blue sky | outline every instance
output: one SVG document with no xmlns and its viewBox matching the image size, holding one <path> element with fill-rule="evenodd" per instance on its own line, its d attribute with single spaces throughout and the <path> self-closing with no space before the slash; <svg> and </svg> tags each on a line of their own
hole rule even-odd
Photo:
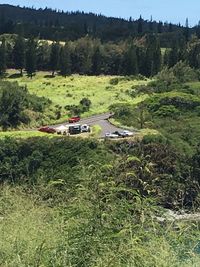
<svg viewBox="0 0 200 267">
<path fill-rule="evenodd" d="M 134 18 L 138 18 L 140 14 L 146 19 L 150 19 L 151 15 L 153 16 L 153 19 L 158 20 L 166 21 L 176 23 L 180 22 L 184 25 L 187 16 L 189 19 L 189 24 L 192 25 L 196 24 L 200 19 L 200 0 L 95 0 L 40 0 L 10 0 L 4 1 L 0 0 L 0 4 L 10 4 L 23 6 L 46 7 L 46 6 L 54 8 L 61 9 L 68 11 L 74 10 L 89 11 L 106 15 L 127 18 L 131 16 Z"/>
</svg>

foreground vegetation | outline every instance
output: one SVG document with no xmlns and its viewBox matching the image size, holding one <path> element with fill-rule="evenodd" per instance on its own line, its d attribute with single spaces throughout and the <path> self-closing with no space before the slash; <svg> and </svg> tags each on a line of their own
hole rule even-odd
<svg viewBox="0 0 200 267">
<path fill-rule="evenodd" d="M 190 205 L 196 203 L 198 207 L 198 197 L 194 195 L 192 200 L 187 197 L 193 185 L 188 181 L 183 181 L 180 176 L 184 174 L 178 159 L 175 160 L 173 152 L 167 149 L 166 145 L 153 142 L 134 143 L 129 141 L 109 142 L 103 143 L 88 139 L 84 140 L 71 138 L 56 139 L 38 138 L 33 138 L 26 140 L 16 140 L 8 138 L 0 141 L 0 177 L 1 181 L 0 206 L 0 265 L 5 266 L 107 266 L 119 267 L 124 266 L 167 266 L 198 266 L 200 261 L 199 254 L 199 223 L 167 222 L 160 223 L 156 217 L 161 216 L 164 211 L 162 207 L 169 206 L 176 208 Z M 174 176 L 170 176 L 173 170 Z"/>
<path fill-rule="evenodd" d="M 89 266 L 116 267 L 127 266 L 186 267 L 190 267 L 199 266 L 200 260 L 198 253 L 199 228 L 196 224 L 179 223 L 175 224 L 167 223 L 162 227 L 154 220 L 150 220 L 148 208 L 145 207 L 147 202 L 138 200 L 136 208 L 142 211 L 142 216 L 140 220 L 136 220 L 137 214 L 136 210 L 132 216 L 127 210 L 126 203 L 116 203 L 113 206 L 113 201 L 109 203 L 110 208 L 108 212 L 103 211 L 103 221 L 100 222 L 98 210 L 93 199 L 97 195 L 91 194 L 91 189 L 86 186 L 77 188 L 76 198 L 69 199 L 67 204 L 62 202 L 58 205 L 51 207 L 39 199 L 38 195 L 27 195 L 22 188 L 18 187 L 14 189 L 6 186 L 1 190 L 0 197 L 1 201 L 0 208 L 1 213 L 0 226 L 0 232 L 1 236 L 0 243 L 0 264 L 5 267 L 18 266 Z"/>
</svg>

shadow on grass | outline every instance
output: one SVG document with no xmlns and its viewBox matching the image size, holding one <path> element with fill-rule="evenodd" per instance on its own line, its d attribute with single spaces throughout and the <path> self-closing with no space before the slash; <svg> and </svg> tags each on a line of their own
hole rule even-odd
<svg viewBox="0 0 200 267">
<path fill-rule="evenodd" d="M 21 78 L 23 76 L 19 73 L 14 73 L 16 74 L 12 74 L 8 76 L 8 78 L 13 79 Z"/>
<path fill-rule="evenodd" d="M 48 74 L 50 75 L 45 75 L 44 78 L 55 78 L 55 75 L 54 75 Z"/>
</svg>

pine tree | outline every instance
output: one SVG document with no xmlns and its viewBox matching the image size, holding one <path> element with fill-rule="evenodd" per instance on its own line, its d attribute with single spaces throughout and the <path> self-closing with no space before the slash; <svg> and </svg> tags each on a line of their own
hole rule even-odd
<svg viewBox="0 0 200 267">
<path fill-rule="evenodd" d="M 87 22 L 84 22 L 84 34 L 87 35 L 89 33 L 88 28 Z"/>
<path fill-rule="evenodd" d="M 173 46 L 169 54 L 169 59 L 168 63 L 170 68 L 174 66 L 178 61 L 179 59 L 179 55 L 178 46 L 177 42 L 174 42 Z"/>
<path fill-rule="evenodd" d="M 75 47 L 74 54 L 73 63 L 74 61 L 74 70 L 79 73 L 88 75 L 91 74 L 92 68 L 92 64 L 93 48 L 93 44 L 92 40 L 88 37 L 86 37 L 78 40 Z"/>
<path fill-rule="evenodd" d="M 154 28 L 153 26 L 154 26 L 152 15 L 150 21 L 148 24 L 149 28 L 149 32 L 153 32 Z"/>
<path fill-rule="evenodd" d="M 200 21 L 199 21 L 197 26 L 195 28 L 195 32 L 198 39 L 200 38 Z"/>
<path fill-rule="evenodd" d="M 194 45 L 190 50 L 188 56 L 189 65 L 192 67 L 198 69 L 196 68 L 200 68 L 200 44 L 198 43 Z"/>
<path fill-rule="evenodd" d="M 151 46 L 148 46 L 146 51 L 145 64 L 145 76 L 149 77 L 152 76 L 154 67 L 153 56 L 154 58 L 154 52 Z"/>
<path fill-rule="evenodd" d="M 101 74 L 101 54 L 100 47 L 98 46 L 96 47 L 95 47 L 92 59 L 92 73 L 93 75 L 97 75 Z"/>
<path fill-rule="evenodd" d="M 138 61 L 136 52 L 136 48 L 131 44 L 128 49 L 125 56 L 125 66 L 124 71 L 126 75 L 137 75 L 138 73 Z"/>
<path fill-rule="evenodd" d="M 153 58 L 154 66 L 154 67 L 152 75 L 156 75 L 161 70 L 162 58 L 160 46 L 159 40 L 156 40 L 157 44 L 156 42 L 156 45 Z"/>
<path fill-rule="evenodd" d="M 161 54 L 160 44 L 158 38 L 154 35 L 149 35 L 147 39 L 147 45 L 145 63 L 145 75 L 148 77 L 153 76 L 159 72 L 161 68 L 162 59 Z"/>
<path fill-rule="evenodd" d="M 140 17 L 138 21 L 138 34 L 142 34 L 143 32 L 143 20 L 140 14 Z"/>
<path fill-rule="evenodd" d="M 32 79 L 34 72 L 35 74 L 36 68 L 36 51 L 37 45 L 36 41 L 32 38 L 30 38 L 27 43 L 26 60 L 26 70 L 29 77 L 30 75 L 31 79 Z"/>
<path fill-rule="evenodd" d="M 0 76 L 4 75 L 6 71 L 6 47 L 5 40 L 3 40 L 0 46 Z"/>
<path fill-rule="evenodd" d="M 60 51 L 60 71 L 61 75 L 66 77 L 66 76 L 71 74 L 71 57 L 69 47 L 67 44 L 67 43 L 64 44 L 66 45 L 62 47 Z"/>
<path fill-rule="evenodd" d="M 159 23 L 157 25 L 157 31 L 158 33 L 162 33 L 163 29 L 163 24 L 160 20 Z"/>
<path fill-rule="evenodd" d="M 189 28 L 189 22 L 187 17 L 186 20 L 184 31 L 184 36 L 187 43 L 189 40 L 190 35 Z"/>
<path fill-rule="evenodd" d="M 97 26 L 95 21 L 92 28 L 92 33 L 93 37 L 95 37 L 97 32 Z"/>
<path fill-rule="evenodd" d="M 164 54 L 163 61 L 163 65 L 165 66 L 169 66 L 169 56 L 170 52 L 169 49 L 166 49 Z"/>
<path fill-rule="evenodd" d="M 52 71 L 52 76 L 54 76 L 56 70 L 57 71 L 59 68 L 59 58 L 60 50 L 60 46 L 58 42 L 53 42 L 51 47 L 50 62 L 50 68 Z"/>
<path fill-rule="evenodd" d="M 20 70 L 21 76 L 23 75 L 23 69 L 25 66 L 25 43 L 24 39 L 20 36 L 19 35 L 15 42 L 15 44 L 13 50 L 13 59 L 15 67 L 15 68 Z"/>
<path fill-rule="evenodd" d="M 169 25 L 168 31 L 170 32 L 173 32 L 173 26 L 171 22 Z"/>
</svg>

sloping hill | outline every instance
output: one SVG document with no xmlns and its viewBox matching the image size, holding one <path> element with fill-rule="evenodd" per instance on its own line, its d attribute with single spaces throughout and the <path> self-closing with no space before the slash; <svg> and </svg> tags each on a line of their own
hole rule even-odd
<svg viewBox="0 0 200 267">
<path fill-rule="evenodd" d="M 134 20 L 131 18 L 128 20 L 117 18 L 108 17 L 91 13 L 78 12 L 68 12 L 53 10 L 48 8 L 35 10 L 37 9 L 1 4 L 0 7 L 0 34 L 5 33 L 16 33 L 23 32 L 25 36 L 30 36 L 30 33 L 38 37 L 38 36 L 44 39 L 53 39 L 66 40 L 66 38 L 72 40 L 88 35 L 99 38 L 105 41 L 115 41 L 130 37 L 141 36 L 147 33 L 163 33 L 163 34 L 175 32 L 183 32 L 183 27 L 166 23 L 144 20 L 141 18 Z"/>
</svg>

